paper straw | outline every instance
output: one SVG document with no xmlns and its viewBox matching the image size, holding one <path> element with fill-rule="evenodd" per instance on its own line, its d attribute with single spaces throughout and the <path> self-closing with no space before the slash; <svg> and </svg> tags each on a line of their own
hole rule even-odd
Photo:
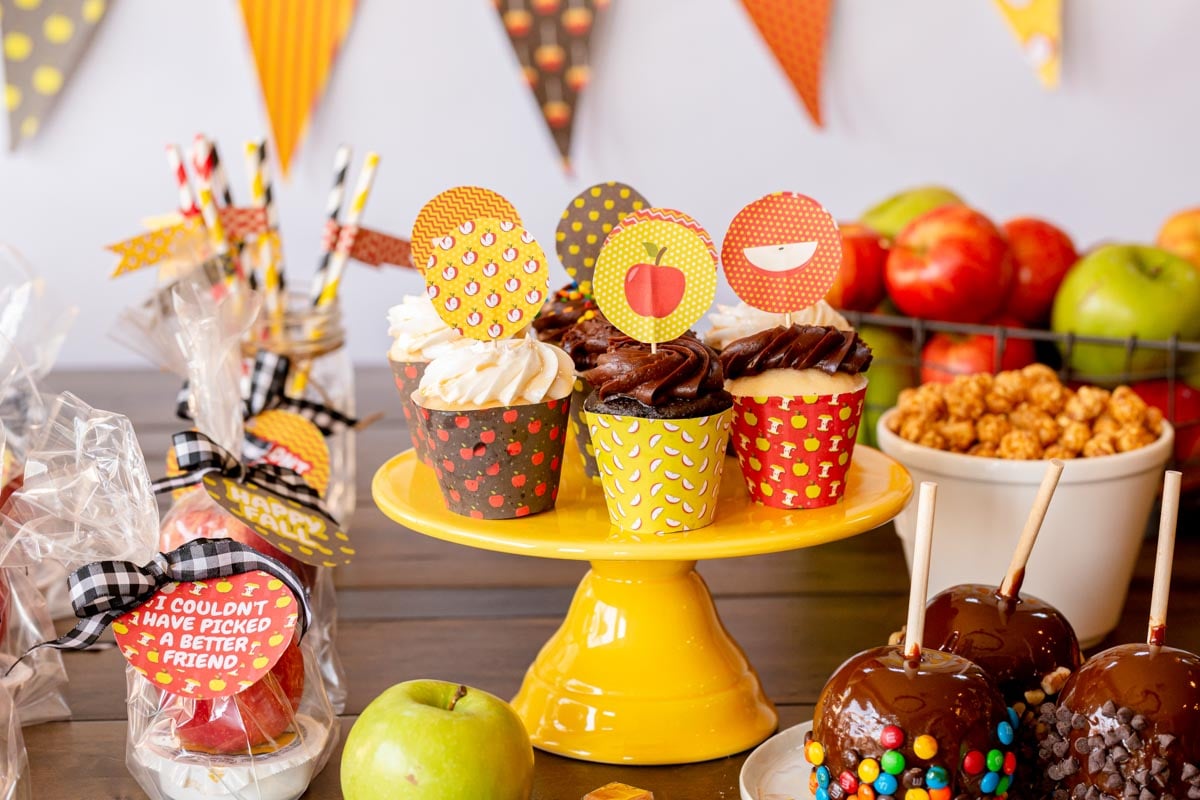
<svg viewBox="0 0 1200 800">
<path fill-rule="evenodd" d="M 1147 640 L 1152 647 L 1165 645 L 1168 603 L 1181 488 L 1181 472 L 1168 470 L 1165 475 L 1160 522 Z"/>
<path fill-rule="evenodd" d="M 1017 599 L 1024 578 L 1026 567 L 1060 478 L 1064 468 L 1063 462 L 1053 458 L 1048 464 L 1047 469 L 1026 522 L 1008 570 L 999 590 L 1001 596 L 1011 600 Z"/>
<path fill-rule="evenodd" d="M 227 207 L 233 207 L 233 200 L 230 186 L 223 165 L 219 156 L 218 145 L 213 140 L 210 144 L 209 156 L 212 168 L 212 182 L 214 191 L 219 197 L 221 203 Z"/>
<path fill-rule="evenodd" d="M 181 151 L 177 144 L 168 144 L 166 148 L 166 154 L 169 167 L 172 172 L 177 184 L 179 195 L 179 209 L 182 214 L 189 216 L 198 213 L 199 209 L 192 191 L 187 173 L 183 163 Z"/>
<path fill-rule="evenodd" d="M 254 207 L 263 209 L 266 217 L 266 230 L 258 241 L 258 263 L 263 272 L 264 305 L 274 331 L 278 330 L 280 322 L 281 300 L 280 258 L 277 240 L 278 221 L 273 201 L 267 162 L 266 141 L 245 143 L 245 156 L 251 189 L 251 199 Z"/>
<path fill-rule="evenodd" d="M 361 169 L 353 198 L 347 214 L 346 226 L 357 226 L 369 196 L 380 158 L 376 152 L 369 152 Z M 329 266 L 327 280 L 315 304 L 318 308 L 327 306 L 336 300 L 342 276 L 350 257 L 350 252 L 340 246 L 340 237 L 339 244 L 335 246 L 335 250 Z"/>
<path fill-rule="evenodd" d="M 927 481 L 921 483 L 919 492 L 916 525 L 916 539 L 913 554 L 913 564 L 908 613 L 903 649 L 904 656 L 907 661 L 917 661 L 920 657 L 925 620 L 937 487 L 936 483 Z"/>
<path fill-rule="evenodd" d="M 193 153 L 193 164 L 195 171 L 200 210 L 206 225 L 214 252 L 218 256 L 227 256 L 229 249 L 214 196 L 211 181 L 212 173 L 211 146 L 205 138 L 198 136 L 194 144 Z"/>
<path fill-rule="evenodd" d="M 344 198 L 346 182 L 351 154 L 351 148 L 343 144 L 338 149 L 335 156 L 334 181 L 327 201 L 326 220 L 337 224 Z M 322 250 L 310 292 L 311 299 L 316 303 L 324 289 L 333 251 L 336 246 L 336 235 Z"/>
</svg>

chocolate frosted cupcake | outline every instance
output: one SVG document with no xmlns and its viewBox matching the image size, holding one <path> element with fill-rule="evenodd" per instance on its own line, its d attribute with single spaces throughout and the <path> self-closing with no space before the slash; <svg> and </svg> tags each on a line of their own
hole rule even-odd
<svg viewBox="0 0 1200 800">
<path fill-rule="evenodd" d="M 566 334 L 586 317 L 587 313 L 596 311 L 596 305 L 593 299 L 571 284 L 557 291 L 554 296 L 539 312 L 532 323 L 534 329 L 539 340 L 550 344 L 561 345 Z"/>
<path fill-rule="evenodd" d="M 751 498 L 762 504 L 784 508 L 813 508 L 836 504 L 844 495 L 854 444 L 862 414 L 867 384 L 865 373 L 872 360 L 870 348 L 853 332 L 830 326 L 793 325 L 772 328 L 727 344 L 720 357 L 729 392 L 733 395 L 734 408 L 732 441 Z"/>
<path fill-rule="evenodd" d="M 599 471 L 587 424 L 583 417 L 584 404 L 594 389 L 581 373 L 595 367 L 600 356 L 607 351 L 611 339 L 620 333 L 597 309 L 585 313 L 562 337 L 561 347 L 573 361 L 576 372 L 570 407 L 570 425 L 586 474 L 595 481 L 599 479 Z"/>
<path fill-rule="evenodd" d="M 597 365 L 583 374 L 596 388 L 584 405 L 612 523 L 625 530 L 656 535 L 703 528 L 714 520 L 728 434 L 732 399 L 723 387 L 724 380 L 717 354 L 690 333 L 655 348 L 622 335 L 614 336 L 607 352 L 597 358 Z"/>
<path fill-rule="evenodd" d="M 712 326 L 703 336 L 704 342 L 720 352 L 733 342 L 769 329 L 786 325 L 787 315 L 765 311 L 742 302 L 735 305 L 718 305 L 706 316 Z M 853 326 L 823 299 L 811 306 L 791 314 L 791 322 L 798 325 L 827 326 L 853 331 Z"/>
</svg>

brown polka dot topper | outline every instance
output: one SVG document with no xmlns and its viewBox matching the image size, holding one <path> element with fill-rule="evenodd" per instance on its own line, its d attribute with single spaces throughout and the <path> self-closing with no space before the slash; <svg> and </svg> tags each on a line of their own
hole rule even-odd
<svg viewBox="0 0 1200 800">
<path fill-rule="evenodd" d="M 753 307 L 772 313 L 791 313 L 810 306 L 825 297 L 834 282 L 842 261 L 842 241 L 836 222 L 826 209 L 810 197 L 792 192 L 778 192 L 759 199 L 743 208 L 731 222 L 721 249 L 721 260 L 729 284 L 738 297 Z"/>
<path fill-rule="evenodd" d="M 9 147 L 14 149 L 22 142 L 35 136 L 82 56 L 107 9 L 107 0 L 0 0 L 0 31 L 2 31 L 6 81 L 5 98 L 9 119 Z"/>
<path fill-rule="evenodd" d="M 607 236 L 628 215 L 649 207 L 649 203 L 639 192 L 625 184 L 611 181 L 589 187 L 575 197 L 564 210 L 556 231 L 556 249 L 560 260 L 568 274 L 583 293 L 591 295 L 591 284 L 597 258 Z"/>
</svg>

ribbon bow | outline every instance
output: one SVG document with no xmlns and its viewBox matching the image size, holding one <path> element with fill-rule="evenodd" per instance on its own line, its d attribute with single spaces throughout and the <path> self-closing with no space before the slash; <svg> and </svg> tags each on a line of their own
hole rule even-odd
<svg viewBox="0 0 1200 800">
<path fill-rule="evenodd" d="M 252 484 L 273 494 L 300 504 L 328 518 L 319 493 L 308 484 L 295 471 L 275 465 L 255 462 L 253 452 L 247 452 L 251 457 L 248 464 L 244 464 L 206 435 L 197 431 L 184 431 L 173 435 L 173 448 L 181 475 L 159 479 L 152 484 L 153 491 L 160 494 L 200 483 L 205 475 L 216 472 L 240 482 Z M 253 446 L 258 449 L 257 457 L 264 455 L 269 444 L 256 437 L 248 437 L 247 451 Z"/>
<path fill-rule="evenodd" d="M 293 397 L 286 394 L 287 381 L 292 362 L 289 357 L 266 350 L 258 350 L 254 366 L 247 379 L 243 381 L 243 416 L 247 419 L 268 410 L 277 409 L 294 413 L 310 421 L 326 436 L 334 435 L 339 429 L 355 427 L 359 423 L 357 419 L 316 401 Z M 177 396 L 176 415 L 182 419 L 191 420 L 192 415 L 188 405 L 189 387 L 185 381 Z M 256 438 L 248 435 L 248 441 Z"/>
<path fill-rule="evenodd" d="M 60 649 L 82 650 L 95 643 L 110 624 L 123 615 L 140 607 L 162 588 L 171 583 L 199 581 L 261 570 L 281 580 L 298 600 L 300 611 L 298 623 L 302 637 L 312 616 L 308 596 L 296 575 L 279 561 L 237 541 L 226 539 L 197 539 L 173 551 L 156 555 L 152 561 L 143 566 L 127 561 L 102 561 L 89 564 L 74 571 L 68 579 L 71 603 L 79 621 L 72 630 L 58 639 L 36 645 L 24 654 L 44 646 Z"/>
</svg>

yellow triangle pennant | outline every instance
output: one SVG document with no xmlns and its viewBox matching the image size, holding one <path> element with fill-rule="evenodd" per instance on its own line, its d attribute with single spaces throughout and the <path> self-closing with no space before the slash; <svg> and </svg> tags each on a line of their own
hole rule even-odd
<svg viewBox="0 0 1200 800">
<path fill-rule="evenodd" d="M 1020 43 L 1026 56 L 1036 69 L 1039 79 L 1046 88 L 1052 89 L 1058 87 L 1060 75 L 1062 38 L 1062 0 L 994 0 Z"/>
</svg>

